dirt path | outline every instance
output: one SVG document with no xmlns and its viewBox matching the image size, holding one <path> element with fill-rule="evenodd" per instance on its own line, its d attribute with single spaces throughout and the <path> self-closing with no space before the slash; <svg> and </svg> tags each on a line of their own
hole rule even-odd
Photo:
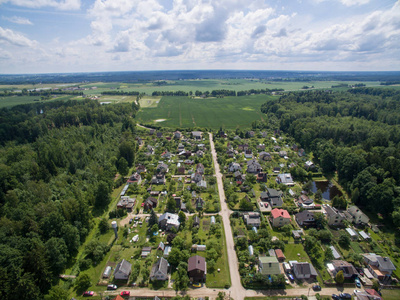
<svg viewBox="0 0 400 300">
<path fill-rule="evenodd" d="M 227 251 L 231 281 L 231 288 L 227 291 L 236 299 L 244 299 L 246 292 L 241 283 L 238 265 L 238 261 L 236 253 L 234 247 L 234 243 L 229 217 L 231 212 L 227 205 L 225 201 L 225 195 L 223 185 L 222 176 L 219 165 L 217 161 L 217 155 L 215 150 L 215 146 L 212 137 L 213 137 L 211 133 L 209 133 L 210 144 L 211 152 L 213 159 L 219 192 L 219 196 L 221 205 L 221 209 L 220 214 L 223 219 L 225 235 L 226 239 Z"/>
</svg>

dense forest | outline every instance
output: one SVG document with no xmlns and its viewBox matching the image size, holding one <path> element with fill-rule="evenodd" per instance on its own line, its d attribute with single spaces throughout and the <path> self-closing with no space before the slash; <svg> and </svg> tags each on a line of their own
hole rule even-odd
<svg viewBox="0 0 400 300">
<path fill-rule="evenodd" d="M 282 95 L 278 101 L 268 100 L 260 109 L 272 119 L 279 119 L 277 126 L 294 137 L 297 142 L 305 149 L 312 152 L 314 157 L 326 173 L 332 173 L 336 171 L 340 182 L 351 196 L 354 203 L 391 219 L 398 228 L 400 224 L 400 93 L 396 90 L 371 88 L 355 88 L 347 91 L 334 93 L 319 91 L 295 92 Z"/>
<path fill-rule="evenodd" d="M 95 217 L 105 208 L 111 199 L 110 194 L 119 165 L 133 165 L 136 149 L 134 116 L 138 109 L 135 104 L 121 104 L 109 106 L 101 106 L 98 102 L 85 100 L 83 101 L 59 101 L 18 106 L 0 110 L 0 292 L 0 299 L 26 299 L 27 295 L 32 299 L 43 299 L 62 271 L 73 262 L 79 247 L 85 239 L 89 231 L 96 223 Z M 93 248 L 93 257 L 100 253 L 103 249 Z"/>
</svg>

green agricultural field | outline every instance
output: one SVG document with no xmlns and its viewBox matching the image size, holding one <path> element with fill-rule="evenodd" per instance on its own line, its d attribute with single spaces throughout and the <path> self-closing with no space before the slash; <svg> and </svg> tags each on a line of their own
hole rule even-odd
<svg viewBox="0 0 400 300">
<path fill-rule="evenodd" d="M 186 97 L 163 97 L 156 108 L 142 108 L 137 117 L 138 121 L 144 123 L 158 124 L 166 127 L 170 127 L 174 128 L 179 127 L 187 128 L 196 127 L 201 127 L 217 129 L 221 127 L 229 129 L 250 127 L 251 123 L 256 120 L 265 120 L 265 116 L 260 111 L 261 105 L 268 99 L 274 96 L 256 95 L 253 96 L 216 98 L 198 99 L 193 99 Z"/>
</svg>

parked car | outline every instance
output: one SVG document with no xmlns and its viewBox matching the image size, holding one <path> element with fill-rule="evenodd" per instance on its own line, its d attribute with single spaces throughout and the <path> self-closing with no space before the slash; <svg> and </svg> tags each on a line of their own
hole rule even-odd
<svg viewBox="0 0 400 300">
<path fill-rule="evenodd" d="M 357 268 L 357 272 L 361 275 L 359 276 L 364 276 L 364 273 L 363 268 Z"/>
<path fill-rule="evenodd" d="M 359 278 L 357 276 L 355 279 L 355 283 L 358 288 L 361 288 L 361 283 Z"/>
<path fill-rule="evenodd" d="M 193 283 L 193 287 L 200 288 L 202 286 L 201 283 Z"/>
<path fill-rule="evenodd" d="M 294 281 L 294 279 L 293 275 L 289 273 L 288 276 L 288 278 L 292 281 Z"/>
<path fill-rule="evenodd" d="M 315 285 L 312 286 L 312 287 L 314 291 L 321 291 L 321 286 L 317 284 Z"/>
<path fill-rule="evenodd" d="M 131 224 L 133 222 L 133 218 L 132 218 L 129 220 L 129 224 Z"/>
<path fill-rule="evenodd" d="M 109 284 L 108 286 L 107 284 L 107 290 L 116 290 L 117 289 L 117 285 L 113 284 Z"/>
<path fill-rule="evenodd" d="M 339 296 L 341 299 L 351 299 L 351 295 L 347 293 L 340 293 Z"/>
<path fill-rule="evenodd" d="M 340 297 L 338 295 L 334 294 L 332 294 L 332 299 L 335 300 L 340 300 Z"/>
<path fill-rule="evenodd" d="M 354 295 L 356 295 L 356 293 L 359 293 L 363 291 L 355 289 L 353 292 Z"/>
<path fill-rule="evenodd" d="M 130 296 L 130 291 L 123 291 L 119 294 L 122 296 Z"/>
<path fill-rule="evenodd" d="M 94 291 L 85 291 L 82 295 L 83 297 L 87 297 L 92 296 L 94 295 Z"/>
</svg>

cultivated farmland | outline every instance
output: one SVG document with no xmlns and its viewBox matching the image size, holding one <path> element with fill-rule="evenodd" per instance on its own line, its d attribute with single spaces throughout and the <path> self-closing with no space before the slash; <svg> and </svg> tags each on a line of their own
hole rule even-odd
<svg viewBox="0 0 400 300">
<path fill-rule="evenodd" d="M 186 97 L 163 97 L 156 108 L 144 108 L 139 112 L 138 117 L 139 122 L 153 124 L 155 120 L 166 119 L 161 125 L 174 128 L 179 127 L 187 128 L 194 127 L 204 127 L 216 129 L 221 127 L 228 128 L 245 128 L 250 126 L 252 121 L 261 120 L 266 117 L 259 111 L 260 107 L 266 100 L 273 96 L 259 95 L 252 96 L 216 98 L 198 99 L 200 98 L 193 99 Z"/>
</svg>

